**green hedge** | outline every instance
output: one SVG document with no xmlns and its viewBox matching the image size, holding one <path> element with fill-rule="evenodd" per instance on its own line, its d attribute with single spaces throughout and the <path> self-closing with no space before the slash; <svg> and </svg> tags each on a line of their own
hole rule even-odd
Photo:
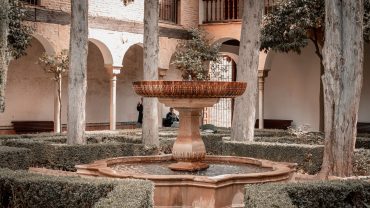
<svg viewBox="0 0 370 208">
<path fill-rule="evenodd" d="M 357 137 L 355 147 L 358 148 L 370 149 L 370 137 Z"/>
<path fill-rule="evenodd" d="M 28 168 L 30 164 L 29 155 L 31 152 L 29 149 L 23 148 L 10 147 L 4 146 L 0 146 L 0 168 L 8 168 L 16 170 L 17 169 L 26 169 Z"/>
<path fill-rule="evenodd" d="M 5 145 L 15 147 L 22 147 L 30 149 L 32 151 L 29 155 L 31 165 L 71 171 L 75 171 L 76 170 L 74 166 L 78 164 L 83 164 L 90 163 L 96 160 L 113 157 L 140 155 L 148 155 L 156 153 L 156 150 L 152 148 L 146 148 L 143 144 L 127 143 L 121 143 L 117 142 L 113 143 L 95 143 L 84 145 L 69 145 L 58 143 L 54 143 L 44 140 L 45 141 L 30 139 L 19 139 L 17 140 L 9 140 L 3 144 Z"/>
<path fill-rule="evenodd" d="M 298 164 L 298 169 L 301 169 L 311 174 L 315 174 L 320 170 L 322 162 L 323 154 L 323 146 L 318 145 L 286 144 L 275 143 L 253 142 L 246 143 L 236 142 L 232 142 L 224 141 L 222 147 L 222 151 L 223 155 L 230 155 L 250 157 L 265 159 L 274 161 L 285 162 L 290 162 Z"/>
<path fill-rule="evenodd" d="M 153 207 L 153 193 L 154 187 L 152 183 L 148 181 L 127 179 L 123 180 L 93 179 L 88 179 L 77 177 L 67 177 L 45 176 L 37 174 L 33 174 L 22 171 L 13 171 L 6 169 L 0 169 L 0 207 L 10 207 L 8 208 L 19 207 L 35 208 L 44 207 L 58 207 L 62 208 L 67 207 L 79 208 L 96 207 L 102 208 L 123 207 L 125 208 L 140 207 L 146 208 Z"/>
<path fill-rule="evenodd" d="M 370 183 L 365 181 L 355 180 L 350 181 L 332 181 L 320 182 L 300 183 L 278 184 L 246 185 L 245 206 L 247 208 L 296 208 L 294 207 L 305 208 L 322 207 L 329 208 L 350 207 L 365 208 L 370 206 Z"/>
</svg>

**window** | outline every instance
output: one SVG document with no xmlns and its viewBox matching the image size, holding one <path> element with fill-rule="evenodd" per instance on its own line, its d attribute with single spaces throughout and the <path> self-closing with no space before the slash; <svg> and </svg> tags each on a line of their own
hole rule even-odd
<svg viewBox="0 0 370 208">
<path fill-rule="evenodd" d="M 39 5 L 39 0 L 19 0 L 22 2 L 26 4 L 33 5 Z"/>
<path fill-rule="evenodd" d="M 165 22 L 171 23 L 178 24 L 179 5 L 179 0 L 160 0 L 159 3 L 160 10 L 159 17 L 160 21 Z"/>
</svg>

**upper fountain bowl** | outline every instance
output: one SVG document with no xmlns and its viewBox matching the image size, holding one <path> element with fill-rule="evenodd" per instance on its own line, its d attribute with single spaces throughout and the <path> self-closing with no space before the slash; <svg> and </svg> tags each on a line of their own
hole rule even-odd
<svg viewBox="0 0 370 208">
<path fill-rule="evenodd" d="M 138 81 L 133 83 L 133 88 L 137 94 L 146 97 L 171 98 L 233 98 L 242 95 L 245 91 L 248 83 L 242 82 L 237 82 L 215 81 Z"/>
</svg>

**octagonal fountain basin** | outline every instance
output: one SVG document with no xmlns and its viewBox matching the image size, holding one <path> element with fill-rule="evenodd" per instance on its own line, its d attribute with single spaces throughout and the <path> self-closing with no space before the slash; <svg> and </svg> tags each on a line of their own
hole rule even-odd
<svg viewBox="0 0 370 208">
<path fill-rule="evenodd" d="M 153 181 L 155 185 L 154 198 L 155 207 L 200 207 L 208 208 L 231 207 L 244 207 L 244 188 L 245 184 L 289 181 L 295 170 L 295 164 L 287 163 L 282 163 L 245 157 L 223 156 L 205 156 L 204 161 L 209 165 L 208 169 L 196 171 L 174 171 L 166 167 L 170 164 L 174 162 L 172 155 L 162 155 L 160 156 L 144 156 L 124 157 L 114 158 L 96 161 L 90 164 L 76 166 L 78 175 L 85 176 L 144 179 Z"/>
</svg>

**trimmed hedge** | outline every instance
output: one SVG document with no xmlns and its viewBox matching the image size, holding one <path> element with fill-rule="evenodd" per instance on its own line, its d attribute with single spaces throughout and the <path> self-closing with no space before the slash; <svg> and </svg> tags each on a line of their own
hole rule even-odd
<svg viewBox="0 0 370 208">
<path fill-rule="evenodd" d="M 272 207 L 279 208 L 293 208 L 298 207 L 302 208 L 323 207 L 328 208 L 351 207 L 365 208 L 370 206 L 370 183 L 366 181 L 356 180 L 349 181 L 331 181 L 321 182 L 299 183 L 277 184 L 271 184 L 249 185 L 246 186 L 245 202 L 245 208 L 268 208 Z"/>
<path fill-rule="evenodd" d="M 319 145 L 285 144 L 274 143 L 254 142 L 245 143 L 237 142 L 229 142 L 225 141 L 223 144 L 223 149 L 222 151 L 223 155 L 230 155 L 250 157 L 265 159 L 274 161 L 285 162 L 290 162 L 298 164 L 298 169 L 301 169 L 310 174 L 314 174 L 318 172 L 321 168 L 322 161 L 323 155 L 323 146 Z"/>
<path fill-rule="evenodd" d="M 23 139 L 16 140 L 10 140 L 3 143 L 8 146 L 29 148 L 32 151 L 29 155 L 31 165 L 71 171 L 75 171 L 76 170 L 74 166 L 78 164 L 83 164 L 90 163 L 96 160 L 113 157 L 143 155 L 155 154 L 156 150 L 152 148 L 146 148 L 143 144 L 125 143 L 96 143 L 84 145 L 69 145 L 57 143 L 52 143 L 47 141 Z"/>
<path fill-rule="evenodd" d="M 28 168 L 30 164 L 29 155 L 31 152 L 29 149 L 23 148 L 10 147 L 4 146 L 0 146 L 0 168 L 9 168 L 14 170 L 19 169 L 26 169 Z"/>
<path fill-rule="evenodd" d="M 123 179 L 125 180 L 89 179 L 77 177 L 67 177 L 45 176 L 37 174 L 28 173 L 23 171 L 13 171 L 6 169 L 0 169 L 0 207 L 28 207 L 32 208 L 47 207 L 71 207 L 78 208 L 97 207 L 101 208 L 116 207 L 126 207 L 124 208 L 141 207 L 146 208 L 153 207 L 153 196 L 154 186 L 150 181 Z"/>
</svg>

